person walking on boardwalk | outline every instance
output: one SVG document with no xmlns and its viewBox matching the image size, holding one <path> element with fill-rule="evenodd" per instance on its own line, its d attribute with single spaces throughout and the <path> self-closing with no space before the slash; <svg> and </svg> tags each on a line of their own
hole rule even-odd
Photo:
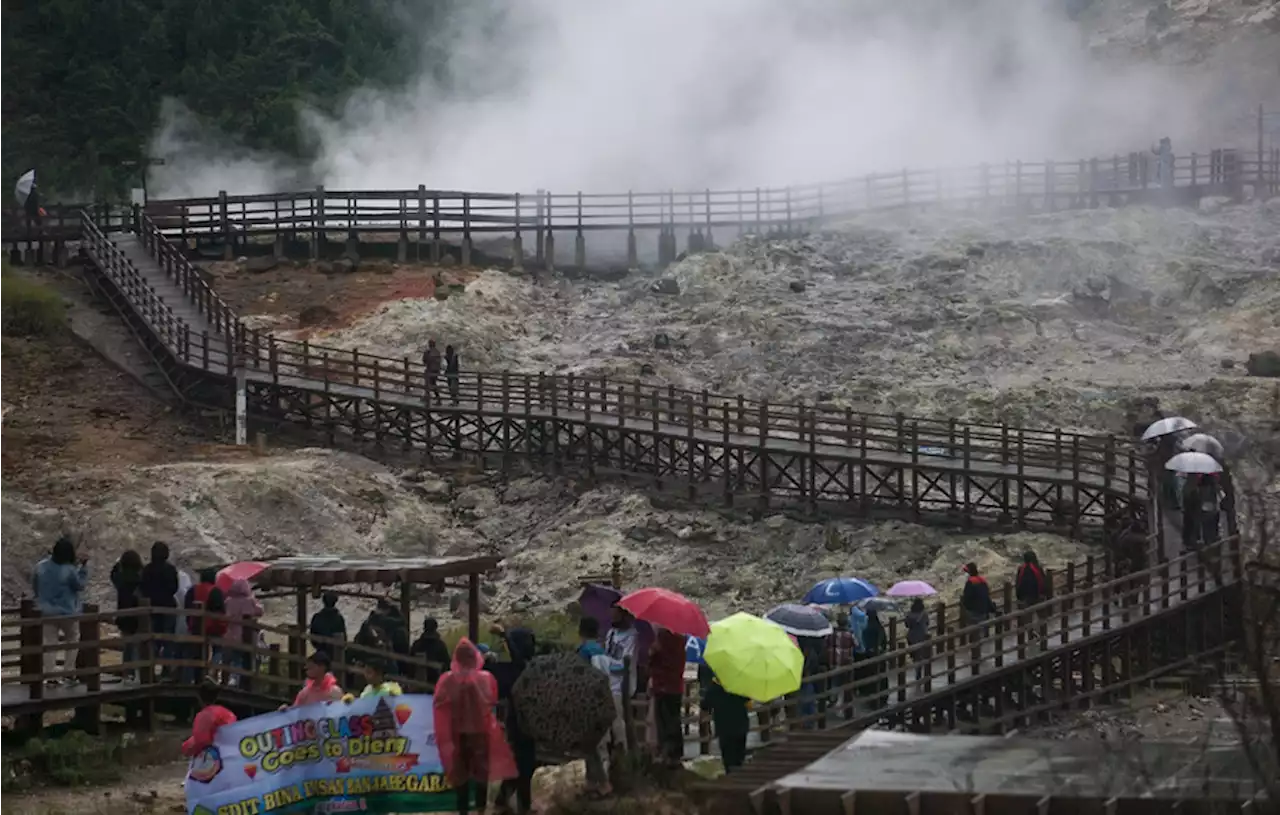
<svg viewBox="0 0 1280 815">
<path fill-rule="evenodd" d="M 450 670 L 442 675 L 432 696 L 438 749 L 445 776 L 457 793 L 456 808 L 463 815 L 471 811 L 471 798 L 474 789 L 475 809 L 483 813 L 488 807 L 488 784 L 517 776 L 515 761 L 494 712 L 498 699 L 498 686 L 495 677 L 484 669 L 479 650 L 464 636 L 455 648 Z"/>
<path fill-rule="evenodd" d="M 912 660 L 915 666 L 915 674 L 916 680 L 922 680 L 924 667 L 931 657 L 930 647 L 924 644 L 929 638 L 929 617 L 923 600 L 917 597 L 913 600 L 909 610 L 904 619 L 907 632 L 907 640 Z"/>
<path fill-rule="evenodd" d="M 1020 610 L 1028 611 L 1048 597 L 1047 578 L 1034 552 L 1028 549 L 1023 555 L 1023 561 L 1016 570 L 1015 579 L 1015 594 Z M 1034 617 L 1031 613 L 1021 617 L 1023 626 L 1034 627 Z M 1030 637 L 1035 638 L 1035 631 L 1032 627 Z"/>
<path fill-rule="evenodd" d="M 444 359 L 445 365 L 445 374 L 453 405 L 458 405 L 460 362 L 454 346 L 450 344 L 446 346 Z"/>
<path fill-rule="evenodd" d="M 32 578 L 32 586 L 40 613 L 52 617 L 68 617 L 82 612 L 82 594 L 88 582 L 87 558 L 80 558 L 78 564 L 74 545 L 70 538 L 64 535 L 56 541 L 49 556 L 38 563 Z M 42 625 L 45 646 L 56 645 L 60 638 L 64 645 L 62 669 L 68 671 L 76 668 L 78 630 L 76 620 L 61 619 Z M 55 673 L 58 669 L 55 650 L 45 650 L 43 667 L 46 674 Z M 58 684 L 77 681 L 71 677 L 67 680 L 46 679 L 46 684 Z"/>
<path fill-rule="evenodd" d="M 1217 542 L 1220 532 L 1221 502 L 1218 477 L 1213 474 L 1203 474 L 1199 476 L 1197 487 L 1200 520 L 1201 542 L 1206 545 Z"/>
<path fill-rule="evenodd" d="M 434 396 L 437 402 L 439 401 L 438 380 L 441 369 L 441 354 L 434 339 L 430 339 L 423 355 L 423 362 L 426 373 L 426 397 Z"/>
<path fill-rule="evenodd" d="M 998 610 L 991 598 L 989 586 L 986 578 L 980 575 L 979 568 L 975 562 L 968 562 L 963 569 L 967 576 L 961 599 L 961 606 L 964 613 L 966 627 L 982 624 L 981 634 L 984 638 L 987 634 L 986 622 L 990 616 L 997 614 Z"/>
</svg>

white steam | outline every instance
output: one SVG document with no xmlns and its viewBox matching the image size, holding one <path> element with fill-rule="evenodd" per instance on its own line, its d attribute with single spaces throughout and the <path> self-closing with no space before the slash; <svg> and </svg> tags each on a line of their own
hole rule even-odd
<svg viewBox="0 0 1280 815">
<path fill-rule="evenodd" d="M 1078 27 L 1050 0 L 630 0 L 527 0 L 505 4 L 499 16 L 488 2 L 469 5 L 445 36 L 433 31 L 430 48 L 449 43 L 450 91 L 429 76 L 398 92 L 355 92 L 338 118 L 298 111 L 320 148 L 315 164 L 299 174 L 283 162 L 226 149 L 226 138 L 211 137 L 171 108 L 153 149 L 170 163 L 154 173 L 152 186 L 160 196 L 258 192 L 323 182 L 329 189 L 428 188 L 556 192 L 751 186 L 810 182 L 905 166 L 953 165 L 1012 158 L 1072 158 L 1147 147 L 1161 135 L 1173 135 L 1176 149 L 1197 136 L 1196 92 L 1184 77 L 1158 67 L 1102 65 L 1090 55 Z"/>
</svg>

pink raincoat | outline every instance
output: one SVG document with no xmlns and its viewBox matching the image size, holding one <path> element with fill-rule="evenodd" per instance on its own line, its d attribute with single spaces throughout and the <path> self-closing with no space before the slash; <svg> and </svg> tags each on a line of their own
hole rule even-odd
<svg viewBox="0 0 1280 815">
<path fill-rule="evenodd" d="M 433 702 L 437 744 L 445 774 L 451 785 L 456 786 L 471 781 L 486 783 L 516 777 L 517 771 L 513 755 L 494 712 L 498 697 L 497 681 L 493 675 L 483 669 L 479 651 L 467 638 L 463 638 L 455 649 L 450 670 L 441 676 L 436 685 Z"/>
<path fill-rule="evenodd" d="M 335 701 L 342 699 L 343 693 L 333 673 L 327 673 L 319 680 L 306 680 L 304 686 L 295 697 L 294 706 L 301 706 L 316 703 Z"/>
<path fill-rule="evenodd" d="M 248 580 L 242 579 L 236 579 L 232 584 L 225 600 L 225 614 L 231 621 L 227 629 L 226 639 L 232 642 L 239 643 L 243 642 L 243 626 L 238 622 L 243 618 L 257 618 L 263 614 L 263 608 L 261 604 L 254 596 Z"/>
</svg>

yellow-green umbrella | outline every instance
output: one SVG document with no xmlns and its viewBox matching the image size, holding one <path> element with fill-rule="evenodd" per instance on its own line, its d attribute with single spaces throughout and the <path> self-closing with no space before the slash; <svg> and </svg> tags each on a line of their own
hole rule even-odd
<svg viewBox="0 0 1280 815">
<path fill-rule="evenodd" d="M 800 688 L 804 660 L 801 651 L 783 629 L 775 623 L 742 611 L 711 625 L 703 658 L 727 692 L 765 703 Z"/>
</svg>

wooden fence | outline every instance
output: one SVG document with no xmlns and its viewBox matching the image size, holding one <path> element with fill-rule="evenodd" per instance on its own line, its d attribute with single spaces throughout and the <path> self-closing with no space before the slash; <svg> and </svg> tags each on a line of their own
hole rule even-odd
<svg viewBox="0 0 1280 815">
<path fill-rule="evenodd" d="M 342 437 L 426 455 L 500 455 L 506 465 L 517 459 L 575 462 L 593 476 L 599 469 L 646 474 L 659 486 L 678 486 L 695 498 L 717 484 L 729 504 L 736 495 L 753 496 L 767 506 L 769 493 L 797 498 L 811 509 L 828 502 L 907 509 L 915 516 L 937 510 L 962 523 L 987 515 L 1016 526 L 1032 522 L 1078 531 L 1082 521 L 1116 529 L 1144 502 L 1145 468 L 1134 449 L 1111 438 L 979 423 L 858 412 L 830 405 L 787 404 L 596 377 L 498 372 L 429 377 L 423 363 L 278 339 L 248 328 L 145 215 L 141 218 L 142 240 L 168 282 L 204 322 L 199 333 L 155 292 L 155 285 L 86 217 L 86 242 L 102 273 L 127 297 L 174 360 L 223 382 L 213 388 L 224 404 L 238 371 L 243 371 L 251 409 L 257 418 L 300 425 L 325 433 L 332 445 Z"/>
<path fill-rule="evenodd" d="M 1243 572 L 1238 541 L 1229 538 L 1206 549 L 1145 570 L 1114 576 L 1093 561 L 1067 569 L 1057 594 L 1030 610 L 1013 610 L 1012 587 L 1004 587 L 1005 613 L 978 625 L 967 624 L 958 606 L 937 603 L 932 614 L 933 635 L 926 642 L 909 646 L 897 618 L 889 619 L 885 651 L 850 665 L 839 665 L 806 680 L 816 688 L 813 712 L 804 712 L 799 694 L 754 707 L 752 731 L 762 746 L 807 728 L 860 728 L 888 717 L 917 729 L 986 730 L 1017 726 L 1049 710 L 1083 704 L 1225 648 L 1236 635 L 1220 616 L 1223 608 L 1197 618 L 1175 660 L 1145 639 L 1145 653 L 1132 644 L 1114 652 L 1111 638 L 1134 634 L 1133 626 L 1180 607 L 1186 611 L 1238 582 Z M 192 693 L 192 679 L 208 675 L 227 685 L 231 699 L 263 711 L 289 702 L 302 681 L 303 663 L 311 646 L 328 648 L 335 657 L 335 671 L 350 687 L 349 667 L 372 656 L 394 666 L 389 676 L 410 692 L 431 690 L 424 672 L 445 668 L 417 657 L 310 635 L 303 629 L 191 610 L 144 607 L 105 612 L 92 605 L 73 617 L 43 617 L 28 600 L 20 609 L 3 614 L 4 670 L 1 682 L 5 715 L 34 716 L 58 708 L 87 708 L 96 723 L 102 704 L 136 703 L 144 707 L 148 723 L 155 700 Z M 968 696 L 983 676 L 1002 677 L 1013 666 L 1039 670 L 1057 655 L 1084 647 L 1097 648 L 1098 659 L 1055 673 L 1040 673 L 1021 697 L 992 694 L 991 705 Z M 688 741 L 701 753 L 710 753 L 716 736 L 708 715 L 699 708 L 696 682 L 688 687 L 683 724 Z M 79 639 L 70 649 L 44 639 L 50 623 L 74 623 Z M 242 638 L 232 641 L 207 635 L 211 621 L 242 625 Z M 644 702 L 627 713 L 632 743 L 643 743 Z M 45 671 L 46 660 L 66 650 L 75 655 L 75 664 Z M 177 631 L 176 617 L 199 620 L 198 634 Z M 975 718 L 958 713 L 957 702 L 968 697 Z M 71 687 L 47 687 L 47 681 L 71 680 Z"/>
<path fill-rule="evenodd" d="M 495 233 L 536 236 L 538 260 L 543 259 L 546 238 L 560 232 L 582 234 L 601 231 L 687 231 L 710 241 L 714 232 L 790 233 L 859 212 L 936 205 L 965 205 L 1040 210 L 1094 207 L 1137 199 L 1193 199 L 1209 194 L 1240 196 L 1248 185 L 1260 195 L 1280 192 L 1280 150 L 1260 154 L 1218 149 L 1210 153 L 1174 157 L 1165 175 L 1153 155 L 1140 153 L 1075 161 L 1011 162 L 964 167 L 879 173 L 837 182 L 776 188 L 618 193 L 614 194 L 538 192 L 523 194 L 444 190 L 336 191 L 323 188 L 297 192 L 157 200 L 148 203 L 147 211 L 166 237 L 186 242 L 212 238 L 231 244 L 257 234 L 386 234 L 425 244 L 447 235 L 482 236 Z"/>
</svg>

